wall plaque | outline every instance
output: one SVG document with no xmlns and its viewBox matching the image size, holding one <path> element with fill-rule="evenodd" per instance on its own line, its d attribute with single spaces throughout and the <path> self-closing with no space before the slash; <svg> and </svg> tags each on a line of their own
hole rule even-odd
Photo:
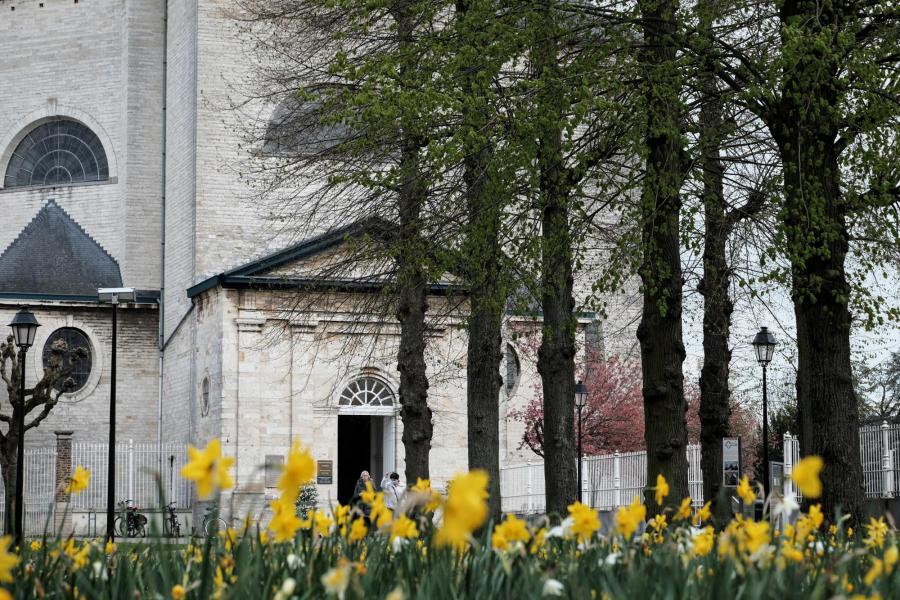
<svg viewBox="0 0 900 600">
<path fill-rule="evenodd" d="M 316 482 L 320 485 L 329 485 L 333 483 L 333 460 L 319 460 L 317 463 L 317 477 Z"/>
</svg>

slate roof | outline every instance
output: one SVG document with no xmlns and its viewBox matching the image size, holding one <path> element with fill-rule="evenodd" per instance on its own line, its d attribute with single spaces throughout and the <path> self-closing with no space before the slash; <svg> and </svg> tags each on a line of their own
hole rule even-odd
<svg viewBox="0 0 900 600">
<path fill-rule="evenodd" d="M 122 278 L 118 263 L 76 222 L 51 198 L 0 256 L 0 293 L 34 294 L 60 296 L 89 296 L 96 298 L 98 287 L 122 287 Z"/>
</svg>

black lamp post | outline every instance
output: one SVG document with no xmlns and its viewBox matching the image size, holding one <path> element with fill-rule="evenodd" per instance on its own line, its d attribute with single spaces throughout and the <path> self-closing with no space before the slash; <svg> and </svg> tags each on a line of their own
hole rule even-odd
<svg viewBox="0 0 900 600">
<path fill-rule="evenodd" d="M 583 485 L 582 472 L 582 410 L 586 404 L 588 392 L 587 387 L 583 384 L 581 380 L 578 380 L 575 386 L 575 404 L 578 411 L 578 437 L 577 441 L 578 445 L 578 501 L 582 503 L 582 489 Z"/>
<path fill-rule="evenodd" d="M 112 305 L 112 346 L 110 362 L 110 408 L 107 486 L 107 514 L 106 541 L 114 541 L 115 476 L 115 435 L 116 413 L 116 356 L 117 334 L 117 307 L 120 302 L 135 301 L 135 290 L 131 288 L 99 288 L 98 293 L 98 300 L 102 303 L 107 302 Z"/>
<path fill-rule="evenodd" d="M 764 465 L 763 474 L 764 480 L 763 484 L 765 497 L 768 498 L 770 491 L 770 468 L 768 456 L 768 431 L 767 408 L 767 385 L 766 372 L 767 366 L 773 357 L 776 342 L 774 334 L 768 331 L 767 327 L 762 327 L 755 337 L 752 343 L 755 351 L 757 360 L 763 369 L 763 459 Z"/>
<path fill-rule="evenodd" d="M 9 325 L 12 329 L 16 344 L 19 349 L 20 379 L 20 405 L 17 413 L 17 426 L 18 432 L 15 501 L 15 544 L 21 548 L 24 532 L 24 445 L 25 423 L 25 390 L 26 370 L 25 361 L 28 348 L 33 345 L 36 331 L 40 325 L 33 314 L 25 307 L 18 311 Z"/>
</svg>

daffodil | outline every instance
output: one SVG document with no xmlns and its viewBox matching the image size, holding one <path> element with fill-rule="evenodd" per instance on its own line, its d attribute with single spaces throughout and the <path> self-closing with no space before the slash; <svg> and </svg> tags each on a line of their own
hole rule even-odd
<svg viewBox="0 0 900 600">
<path fill-rule="evenodd" d="M 292 502 L 287 502 L 282 499 L 278 499 L 271 502 L 271 507 L 274 514 L 269 523 L 268 527 L 275 535 L 276 542 L 292 541 L 296 533 L 301 526 L 301 521 L 296 515 L 294 506 Z"/>
<path fill-rule="evenodd" d="M 646 507 L 641 503 L 639 498 L 636 496 L 631 504 L 627 507 L 620 507 L 617 512 L 615 518 L 616 530 L 626 538 L 626 540 L 631 538 L 640 524 L 646 517 Z"/>
<path fill-rule="evenodd" d="M 867 586 L 871 586 L 877 578 L 878 578 L 884 573 L 884 564 L 882 560 L 878 558 L 875 558 L 872 565 L 864 577 L 864 581 Z"/>
<path fill-rule="evenodd" d="M 821 457 L 813 455 L 803 458 L 798 464 L 794 466 L 791 475 L 792 481 L 797 484 L 804 497 L 814 499 L 819 498 L 822 493 L 822 484 L 819 475 L 825 465 Z"/>
<path fill-rule="evenodd" d="M 711 516 L 711 502 L 707 501 L 703 506 L 694 516 L 692 523 L 697 526 L 710 520 Z"/>
<path fill-rule="evenodd" d="M 889 528 L 882 517 L 877 518 L 879 519 L 870 518 L 870 522 L 866 526 L 867 536 L 864 542 L 867 547 L 872 548 L 881 548 L 884 544 L 885 537 Z"/>
<path fill-rule="evenodd" d="M 313 520 L 316 533 L 322 537 L 329 535 L 331 527 L 334 521 L 326 511 L 320 509 L 315 511 Z"/>
<path fill-rule="evenodd" d="M 741 479 L 737 488 L 737 492 L 746 505 L 752 505 L 756 499 L 756 494 L 751 485 L 747 476 L 745 474 Z"/>
<path fill-rule="evenodd" d="M 709 554 L 713 547 L 714 539 L 714 530 L 712 526 L 708 526 L 703 529 L 693 536 L 691 552 L 697 556 L 705 556 Z"/>
<path fill-rule="evenodd" d="M 658 474 L 657 477 L 655 491 L 655 501 L 658 506 L 662 506 L 664 500 L 669 494 L 669 486 L 665 478 L 662 474 Z"/>
<path fill-rule="evenodd" d="M 173 600 L 182 600 L 185 598 L 186 594 L 185 588 L 181 584 L 177 584 L 172 587 L 171 592 L 171 596 Z"/>
<path fill-rule="evenodd" d="M 12 572 L 13 568 L 19 563 L 20 559 L 15 553 L 9 551 L 12 540 L 11 536 L 3 536 L 0 540 L 0 582 L 9 583 L 13 582 Z"/>
<path fill-rule="evenodd" d="M 352 542 L 356 542 L 364 539 L 367 534 L 368 529 L 363 519 L 360 518 L 353 521 L 350 528 L 349 539 Z"/>
<path fill-rule="evenodd" d="M 691 516 L 692 500 L 690 496 L 683 498 L 673 518 L 673 521 L 688 520 Z"/>
<path fill-rule="evenodd" d="M 596 510 L 580 502 L 576 502 L 568 507 L 569 514 L 573 520 L 571 530 L 577 537 L 580 542 L 585 542 L 591 538 L 595 532 L 599 530 L 600 526 L 599 516 Z"/>
<path fill-rule="evenodd" d="M 403 539 L 410 539 L 418 537 L 419 533 L 416 523 L 405 515 L 402 515 L 391 524 L 390 535 L 390 541 L 398 538 Z"/>
<path fill-rule="evenodd" d="M 436 535 L 436 540 L 439 545 L 450 545 L 456 548 L 464 547 L 473 531 L 481 526 L 487 518 L 488 510 L 487 502 L 488 494 L 487 488 L 489 479 L 485 471 L 475 470 L 464 474 L 458 475 L 451 481 L 449 494 L 444 506 L 443 521 Z"/>
<path fill-rule="evenodd" d="M 68 494 L 76 495 L 88 488 L 91 472 L 80 465 L 78 465 L 69 480 L 69 482 L 65 489 L 65 493 Z"/>
<path fill-rule="evenodd" d="M 528 542 L 531 537 L 530 533 L 525 522 L 510 514 L 506 518 L 503 522 L 495 526 L 492 538 L 492 547 L 501 550 L 506 550 L 512 542 Z"/>
<path fill-rule="evenodd" d="M 295 440 L 288 455 L 287 459 L 277 483 L 277 486 L 284 499 L 294 502 L 299 494 L 300 488 L 312 480 L 315 475 L 315 462 L 309 451 L 302 446 L 299 440 Z"/>
<path fill-rule="evenodd" d="M 344 559 L 342 559 L 337 566 L 333 567 L 321 577 L 321 581 L 327 593 L 336 596 L 340 599 L 343 600 L 350 581 L 351 569 L 351 564 Z"/>
<path fill-rule="evenodd" d="M 181 473 L 184 478 L 193 481 L 197 484 L 197 490 L 201 500 L 209 497 L 215 489 L 230 489 L 233 485 L 233 481 L 228 471 L 235 461 L 234 457 L 222 457 L 221 452 L 221 444 L 217 438 L 210 441 L 205 449 L 200 450 L 190 445 L 188 449 L 189 461 L 182 469 Z"/>
</svg>

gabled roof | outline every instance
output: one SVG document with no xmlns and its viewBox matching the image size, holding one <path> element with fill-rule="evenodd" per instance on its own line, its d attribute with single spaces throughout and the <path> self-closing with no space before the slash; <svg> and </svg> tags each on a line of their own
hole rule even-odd
<svg viewBox="0 0 900 600">
<path fill-rule="evenodd" d="M 396 229 L 396 225 L 386 220 L 374 216 L 356 221 L 346 226 L 334 229 L 284 249 L 206 279 L 189 288 L 187 292 L 188 297 L 192 298 L 219 285 L 226 288 L 255 288 L 288 289 L 308 287 L 326 287 L 346 289 L 352 291 L 372 291 L 380 288 L 381 284 L 373 281 L 359 280 L 328 280 L 308 277 L 300 278 L 266 274 L 282 266 L 317 255 L 339 245 L 349 238 L 369 235 L 377 239 L 387 239 Z"/>
<path fill-rule="evenodd" d="M 9 296 L 26 297 L 47 296 L 68 299 L 89 297 L 95 299 L 98 287 L 122 287 L 122 279 L 119 266 L 115 259 L 57 204 L 51 198 L 0 256 L 0 294 Z"/>
</svg>

